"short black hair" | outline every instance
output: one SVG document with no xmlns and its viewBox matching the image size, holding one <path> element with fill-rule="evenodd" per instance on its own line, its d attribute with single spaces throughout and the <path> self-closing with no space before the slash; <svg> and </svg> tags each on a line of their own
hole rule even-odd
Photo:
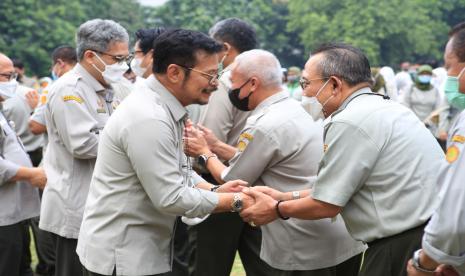
<svg viewBox="0 0 465 276">
<path fill-rule="evenodd" d="M 60 59 L 66 63 L 69 64 L 73 65 L 77 63 L 77 54 L 76 49 L 70 46 L 65 45 L 57 47 L 53 50 L 52 55 L 52 60 L 54 65 L 56 63 L 58 59 Z"/>
<path fill-rule="evenodd" d="M 255 29 L 251 25 L 244 21 L 237 18 L 229 18 L 218 22 L 211 28 L 209 32 L 210 36 L 219 41 L 228 43 L 234 47 L 237 51 L 241 53 L 245 51 L 251 50 L 256 48 L 258 43 Z"/>
<path fill-rule="evenodd" d="M 367 82 L 372 84 L 370 65 L 367 58 L 360 49 L 344 43 L 326 43 L 321 45 L 311 53 L 314 55 L 321 53 L 323 55 L 323 59 L 318 66 L 323 78 L 328 78 L 331 76 L 336 76 L 341 78 L 347 82 L 350 86 L 354 86 L 358 84 Z"/>
<path fill-rule="evenodd" d="M 25 68 L 24 67 L 24 65 L 23 61 L 17 58 L 13 58 L 12 60 L 14 67 L 21 69 Z"/>
<path fill-rule="evenodd" d="M 459 60 L 459 62 L 465 62 L 465 22 L 462 22 L 453 27 L 449 33 L 450 38 L 453 39 L 452 42 L 451 47 L 452 45 L 452 50 Z"/>
<path fill-rule="evenodd" d="M 165 73 L 170 64 L 177 64 L 186 67 L 194 67 L 197 63 L 196 56 L 195 56 L 198 51 L 204 51 L 208 54 L 214 54 L 220 52 L 223 46 L 213 39 L 202 33 L 197 31 L 182 29 L 172 29 L 164 32 L 155 40 L 153 50 L 154 48 L 153 61 L 153 72 L 161 74 Z"/>
<path fill-rule="evenodd" d="M 136 41 L 139 41 L 139 46 L 144 54 L 147 54 L 153 47 L 154 40 L 162 33 L 166 30 L 164 27 L 156 27 L 158 28 L 145 29 L 141 29 L 137 30 L 135 34 L 136 38 Z"/>
</svg>

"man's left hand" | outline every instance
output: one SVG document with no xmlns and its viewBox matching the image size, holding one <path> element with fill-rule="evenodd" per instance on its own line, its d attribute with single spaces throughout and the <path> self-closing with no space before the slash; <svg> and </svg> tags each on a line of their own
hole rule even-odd
<svg viewBox="0 0 465 276">
<path fill-rule="evenodd" d="M 255 226 L 267 224 L 277 219 L 278 217 L 275 209 L 277 201 L 271 197 L 263 193 L 253 189 L 245 188 L 242 192 L 254 198 L 255 202 L 252 206 L 244 209 L 240 214 L 240 215 L 245 222 L 253 223 Z"/>
</svg>

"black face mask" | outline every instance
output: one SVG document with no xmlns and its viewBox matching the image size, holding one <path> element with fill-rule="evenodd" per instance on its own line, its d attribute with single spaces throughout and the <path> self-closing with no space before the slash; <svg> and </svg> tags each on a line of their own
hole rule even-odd
<svg viewBox="0 0 465 276">
<path fill-rule="evenodd" d="M 238 88 L 234 89 L 231 89 L 228 91 L 228 95 L 231 102 L 236 108 L 242 111 L 250 111 L 249 106 L 248 108 L 249 98 L 252 94 L 251 92 L 247 97 L 246 97 L 242 99 L 239 98 L 239 95 L 242 88 L 243 87 L 251 80 L 249 79 L 242 85 Z"/>
</svg>

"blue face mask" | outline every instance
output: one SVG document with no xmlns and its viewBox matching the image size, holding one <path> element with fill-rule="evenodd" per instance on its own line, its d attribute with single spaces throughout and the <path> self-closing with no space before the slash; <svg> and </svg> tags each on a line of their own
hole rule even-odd
<svg viewBox="0 0 465 276">
<path fill-rule="evenodd" d="M 429 75 L 419 75 L 418 78 L 419 83 L 424 84 L 430 84 L 431 80 L 432 77 Z"/>
<path fill-rule="evenodd" d="M 51 75 L 51 79 L 54 81 L 58 79 L 58 77 L 56 73 L 52 70 Z"/>
<path fill-rule="evenodd" d="M 444 88 L 446 96 L 450 105 L 462 110 L 465 109 L 465 94 L 460 92 L 459 89 L 459 80 L 462 75 L 465 71 L 465 68 L 463 68 L 457 77 L 451 76 L 447 76 L 447 78 L 445 82 L 445 86 Z"/>
</svg>

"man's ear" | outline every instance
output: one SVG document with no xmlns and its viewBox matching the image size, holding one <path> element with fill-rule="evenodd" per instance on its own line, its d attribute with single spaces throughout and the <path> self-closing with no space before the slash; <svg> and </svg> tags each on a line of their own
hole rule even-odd
<svg viewBox="0 0 465 276">
<path fill-rule="evenodd" d="M 95 53 L 94 52 L 90 50 L 86 50 L 84 53 L 83 58 L 86 62 L 90 64 L 94 64 L 94 62 L 92 60 L 95 55 Z"/>
<path fill-rule="evenodd" d="M 337 77 L 333 76 L 331 77 L 329 78 L 331 78 L 331 82 L 333 87 L 333 92 L 331 93 L 336 94 L 337 94 L 337 92 L 342 90 L 342 86 L 343 84 L 341 79 Z"/>
<path fill-rule="evenodd" d="M 167 79 L 172 83 L 175 84 L 184 81 L 186 74 L 185 70 L 179 66 L 175 64 L 170 64 L 167 69 L 166 72 Z"/>
</svg>

